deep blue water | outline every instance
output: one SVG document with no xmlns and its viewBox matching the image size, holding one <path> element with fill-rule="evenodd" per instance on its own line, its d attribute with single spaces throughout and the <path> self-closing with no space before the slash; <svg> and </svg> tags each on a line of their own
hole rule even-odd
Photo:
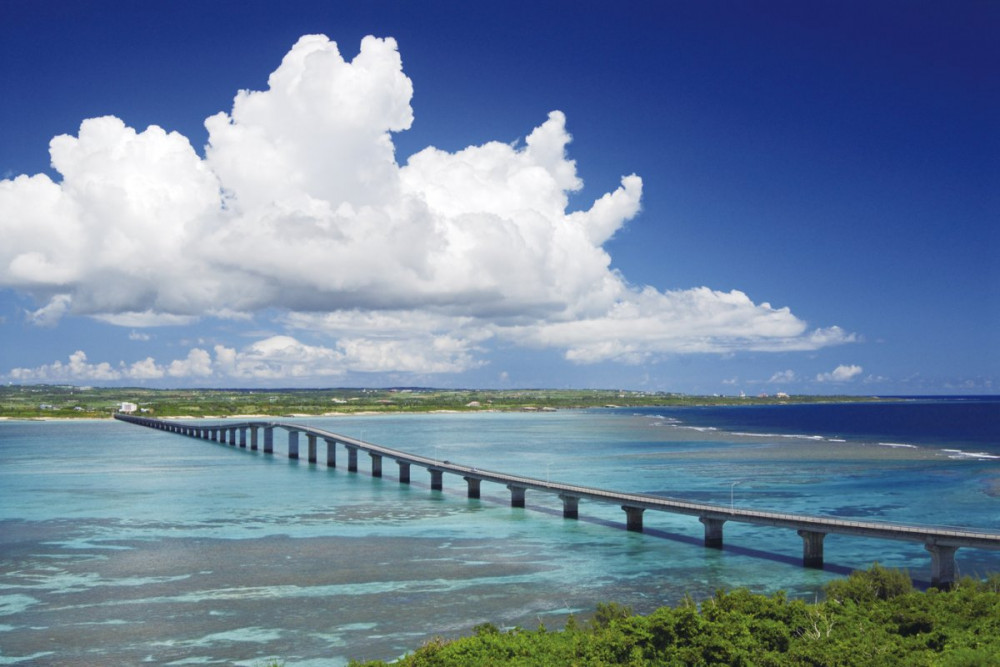
<svg viewBox="0 0 1000 667">
<path fill-rule="evenodd" d="M 254 664 L 271 655 L 294 665 L 342 664 L 350 658 L 393 658 L 437 634 L 459 634 L 486 620 L 500 626 L 561 626 L 568 613 L 588 614 L 599 601 L 616 600 L 641 611 L 737 586 L 813 599 L 827 580 L 877 560 L 926 581 L 930 556 L 917 544 L 828 536 L 824 571 L 801 569 L 801 541 L 792 531 L 727 524 L 723 551 L 702 547 L 702 526 L 693 518 L 647 511 L 643 535 L 623 531 L 624 513 L 616 506 L 581 502 L 579 521 L 562 520 L 559 499 L 529 492 L 527 509 L 511 509 L 506 488 L 484 483 L 482 500 L 467 500 L 462 479 L 446 475 L 444 492 L 430 492 L 427 472 L 414 467 L 412 485 L 399 485 L 394 463 L 385 461 L 385 478 L 372 478 L 364 455 L 359 475 L 332 468 L 308 463 L 288 460 L 283 437 L 273 457 L 116 422 L 0 422 L 0 664 Z M 297 420 L 395 448 L 487 468 L 613 489 L 639 491 L 741 506 L 880 520 L 1000 529 L 1000 400 L 993 398 L 871 404 L 503 413 L 377 416 Z M 1000 570 L 1000 552 L 961 549 L 957 564 L 964 575 Z"/>
<path fill-rule="evenodd" d="M 863 440 L 900 442 L 933 446 L 951 445 L 960 448 L 976 447 L 992 453 L 1000 453 L 1000 397 L 990 396 L 902 398 L 897 401 L 865 403 L 820 403 L 814 404 L 723 407 L 661 408 L 630 410 L 630 412 L 670 414 L 688 422 L 714 426 L 722 430 L 791 434 L 814 434 Z"/>
</svg>

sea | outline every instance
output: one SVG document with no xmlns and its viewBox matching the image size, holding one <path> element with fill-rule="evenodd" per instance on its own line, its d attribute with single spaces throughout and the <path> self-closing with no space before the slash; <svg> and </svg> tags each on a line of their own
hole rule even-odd
<svg viewBox="0 0 1000 667">
<path fill-rule="evenodd" d="M 287 665 L 344 665 L 350 660 L 394 659 L 435 638 L 460 636 L 487 622 L 501 629 L 561 628 L 571 614 L 584 621 L 600 602 L 617 602 L 640 612 L 742 586 L 763 595 L 782 590 L 791 598 L 819 600 L 825 583 L 875 563 L 907 570 L 920 587 L 930 579 L 930 557 L 921 544 L 827 535 L 823 570 L 802 568 L 802 541 L 793 530 L 726 523 L 722 550 L 703 547 L 703 526 L 693 517 L 647 510 L 642 534 L 624 530 L 624 513 L 619 506 L 581 500 L 579 520 L 563 519 L 560 499 L 529 490 L 526 508 L 512 508 L 507 488 L 484 482 L 481 499 L 468 499 L 463 479 L 445 474 L 443 491 L 431 491 L 428 471 L 414 466 L 411 485 L 399 484 L 395 462 L 385 459 L 382 478 L 371 477 L 368 456 L 360 455 L 359 473 L 349 473 L 342 447 L 337 468 L 327 468 L 322 445 L 319 464 L 287 458 L 287 441 L 277 429 L 274 456 L 110 420 L 75 421 L 0 421 L 0 665 L 263 665 L 275 658 Z M 1000 532 L 1000 396 L 897 399 L 883 402 L 719 407 L 608 408 L 524 413 L 491 412 L 284 418 L 409 452 L 466 465 L 562 482 L 750 508 L 901 523 L 958 526 Z M 1000 571 L 1000 552 L 962 548 L 956 556 L 959 575 L 977 577 Z"/>
</svg>

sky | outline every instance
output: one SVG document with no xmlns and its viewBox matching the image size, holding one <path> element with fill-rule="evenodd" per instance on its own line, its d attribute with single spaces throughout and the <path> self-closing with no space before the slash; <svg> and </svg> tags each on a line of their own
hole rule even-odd
<svg viewBox="0 0 1000 667">
<path fill-rule="evenodd" d="M 994 394 L 1000 387 L 1000 41 L 1000 3 L 985 1 L 702 2 L 225 1 L 0 0 L 0 382 L 165 387 L 329 387 L 596 388 L 712 394 Z"/>
</svg>

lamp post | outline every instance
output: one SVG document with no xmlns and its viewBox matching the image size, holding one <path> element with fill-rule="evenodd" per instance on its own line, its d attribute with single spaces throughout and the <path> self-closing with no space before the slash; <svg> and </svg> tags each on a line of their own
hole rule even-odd
<svg viewBox="0 0 1000 667">
<path fill-rule="evenodd" d="M 734 511 L 734 490 L 735 486 L 739 484 L 743 480 L 738 480 L 731 483 L 731 508 L 731 512 Z"/>
</svg>

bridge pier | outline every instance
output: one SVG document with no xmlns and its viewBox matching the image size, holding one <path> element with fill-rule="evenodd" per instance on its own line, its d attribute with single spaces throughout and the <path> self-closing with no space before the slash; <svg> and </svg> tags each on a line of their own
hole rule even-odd
<svg viewBox="0 0 1000 667">
<path fill-rule="evenodd" d="M 563 502 L 563 519 L 578 519 L 579 511 L 578 509 L 579 505 L 579 497 L 560 494 L 559 497 Z"/>
<path fill-rule="evenodd" d="M 288 432 L 288 459 L 299 459 L 298 438 L 299 432 L 294 430 Z"/>
<path fill-rule="evenodd" d="M 931 585 L 942 590 L 951 589 L 956 579 L 955 553 L 959 547 L 936 544 L 932 542 L 925 543 L 925 548 L 931 555 L 932 560 L 931 573 Z"/>
<path fill-rule="evenodd" d="M 525 508 L 525 502 L 526 488 L 524 487 L 513 485 L 507 485 L 507 487 L 511 492 L 511 507 L 518 508 Z"/>
<path fill-rule="evenodd" d="M 345 444 L 348 454 L 348 472 L 357 472 L 358 468 L 357 456 L 358 448 L 354 446 Z"/>
<path fill-rule="evenodd" d="M 431 491 L 443 491 L 443 470 L 430 468 L 429 470 L 431 477 Z"/>
<path fill-rule="evenodd" d="M 247 448 L 247 427 L 244 426 L 239 428 L 239 444 L 240 448 Z"/>
<path fill-rule="evenodd" d="M 327 467 L 336 467 L 336 440 L 327 438 L 325 438 L 326 446 L 327 444 L 326 463 Z"/>
<path fill-rule="evenodd" d="M 480 499 L 480 491 L 481 481 L 479 478 L 469 477 L 464 477 L 465 480 L 468 486 L 467 497 L 470 499 Z"/>
<path fill-rule="evenodd" d="M 711 548 L 721 549 L 723 545 L 723 529 L 724 519 L 720 519 L 708 517 L 699 517 L 699 521 L 703 523 L 705 527 L 704 534 L 705 532 L 704 543 L 706 547 Z"/>
<path fill-rule="evenodd" d="M 237 444 L 237 428 L 232 426 L 229 430 L 229 441 L 228 441 L 230 445 L 235 447 Z"/>
<path fill-rule="evenodd" d="M 373 452 L 369 452 L 369 456 L 371 457 L 371 473 L 372 477 L 382 477 L 382 456 Z"/>
<path fill-rule="evenodd" d="M 308 463 L 317 464 L 317 442 L 316 435 L 307 432 L 307 451 Z"/>
<path fill-rule="evenodd" d="M 217 428 L 211 428 L 210 431 L 210 439 L 213 441 L 218 442 L 219 440 L 219 429 Z"/>
<path fill-rule="evenodd" d="M 399 467 L 399 482 L 402 484 L 410 484 L 410 463 L 405 461 L 397 460 L 397 463 Z"/>
<path fill-rule="evenodd" d="M 823 541 L 825 537 L 825 533 L 801 529 L 796 532 L 803 538 L 803 566 L 809 568 L 823 569 Z"/>
<path fill-rule="evenodd" d="M 622 506 L 622 508 L 626 513 L 626 530 L 634 532 L 643 532 L 643 515 L 645 508 L 629 506 Z"/>
<path fill-rule="evenodd" d="M 273 435 L 274 427 L 270 426 L 265 426 L 264 429 L 264 450 L 263 450 L 265 454 L 273 454 Z"/>
<path fill-rule="evenodd" d="M 250 448 L 253 452 L 258 450 L 258 428 L 255 426 L 250 426 Z"/>
</svg>

